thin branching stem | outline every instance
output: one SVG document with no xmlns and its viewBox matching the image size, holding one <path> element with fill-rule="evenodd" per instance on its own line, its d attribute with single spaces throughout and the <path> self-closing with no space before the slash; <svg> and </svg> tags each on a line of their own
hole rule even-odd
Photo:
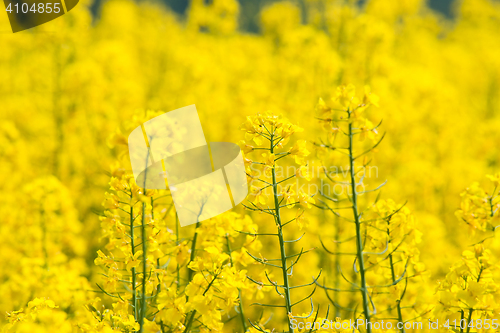
<svg viewBox="0 0 500 333">
<path fill-rule="evenodd" d="M 355 174 L 354 168 L 355 158 L 353 154 L 353 135 L 352 122 L 349 122 L 348 128 L 349 148 L 349 154 L 350 172 L 352 195 L 352 206 L 356 230 L 356 245 L 361 283 L 361 290 L 363 302 L 363 310 L 366 322 L 370 322 L 369 296 L 366 282 L 362 241 L 361 224 L 358 209 L 358 201 L 356 189 Z M 366 326 L 367 333 L 371 333 L 371 324 Z M 351 119 L 352 113 L 348 111 L 349 119 Z"/>
<path fill-rule="evenodd" d="M 134 315 L 135 320 L 137 320 L 138 319 L 137 308 L 136 285 L 136 274 L 135 267 L 132 267 L 131 271 L 132 283 L 132 304 Z M 131 246 L 132 256 L 136 255 L 135 254 L 134 237 L 134 231 L 133 206 L 130 206 L 130 235 L 131 240 L 130 244 Z M 132 201 L 132 193 L 130 197 Z"/>
<path fill-rule="evenodd" d="M 283 279 L 284 293 L 286 308 L 286 315 L 288 328 L 290 333 L 294 333 L 292 327 L 290 323 L 290 317 L 292 310 L 289 284 L 286 257 L 285 244 L 282 229 L 280 210 L 280 206 L 278 196 L 278 192 L 275 169 L 276 165 L 275 164 L 271 171 L 272 175 L 273 191 L 275 207 L 275 212 L 278 229 L 278 236 L 280 245 L 281 263 L 281 267 L 283 275 Z M 270 146 L 270 153 L 273 154 L 274 150 L 273 135 L 271 135 Z"/>
<path fill-rule="evenodd" d="M 141 308 L 139 320 L 140 329 L 139 332 L 142 333 L 144 325 L 144 320 L 146 313 L 146 293 L 147 271 L 147 253 L 146 230 L 145 222 L 146 208 L 146 204 L 147 203 L 143 202 L 142 207 L 141 231 L 142 245 L 142 277 Z M 147 192 L 144 188 L 144 194 Z"/>
<path fill-rule="evenodd" d="M 197 232 L 200 225 L 200 222 L 197 222 L 195 228 L 192 243 L 190 257 L 190 259 L 188 263 L 188 266 L 195 258 L 196 244 L 197 240 L 198 232 Z M 188 280 L 187 278 L 188 283 L 191 281 L 194 271 L 190 269 L 188 269 Z"/>
<path fill-rule="evenodd" d="M 391 252 L 388 257 L 389 257 L 390 266 L 392 279 L 393 283 L 395 283 L 397 279 L 396 279 L 394 262 L 393 261 L 393 255 Z M 403 296 L 402 294 L 401 296 L 397 301 L 396 300 L 397 304 L 398 322 L 404 322 L 403 320 L 401 308 L 401 303 Z M 387 221 L 388 226 L 387 229 L 387 235 L 389 239 L 388 242 L 389 243 L 391 242 L 390 235 L 390 229 L 389 227 L 391 218 L 390 217 Z M 403 333 L 405 332 L 403 325 L 400 329 L 400 332 Z"/>
</svg>

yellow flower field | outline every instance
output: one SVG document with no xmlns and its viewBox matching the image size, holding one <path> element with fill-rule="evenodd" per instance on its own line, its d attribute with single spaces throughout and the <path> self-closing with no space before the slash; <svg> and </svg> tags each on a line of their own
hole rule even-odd
<svg viewBox="0 0 500 333">
<path fill-rule="evenodd" d="M 84 1 L 64 16 L 32 29 L 12 34 L 7 15 L 0 15 L 0 88 L 1 100 L 0 145 L 2 197 L 0 201 L 0 313 L 0 332 L 461 332 L 500 332 L 500 164 L 500 3 L 495 0 L 455 0 L 451 19 L 429 9 L 424 0 L 385 1 L 309 0 L 273 2 L 259 12 L 260 33 L 249 33 L 239 28 L 240 7 L 237 0 L 191 0 L 185 17 L 177 15 L 158 2 L 105 1 L 98 17 L 92 17 L 89 1 Z M 161 114 L 195 103 L 208 142 L 237 142 L 243 152 L 249 188 L 247 199 L 231 211 L 187 227 L 180 227 L 169 190 L 145 190 L 135 183 L 128 153 L 128 136 L 135 127 Z"/>
</svg>

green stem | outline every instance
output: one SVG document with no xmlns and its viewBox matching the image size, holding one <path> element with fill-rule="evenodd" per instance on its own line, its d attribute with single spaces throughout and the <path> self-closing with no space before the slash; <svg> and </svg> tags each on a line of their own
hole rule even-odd
<svg viewBox="0 0 500 333">
<path fill-rule="evenodd" d="M 193 310 L 191 313 L 191 314 L 185 328 L 184 333 L 187 333 L 192 325 L 196 312 L 196 310 Z"/>
<path fill-rule="evenodd" d="M 493 200 L 494 199 L 493 196 L 496 192 L 497 187 L 496 186 L 493 192 L 493 195 L 489 197 L 490 209 L 490 217 L 493 217 L 495 213 L 494 209 Z"/>
<path fill-rule="evenodd" d="M 401 306 L 401 299 L 399 299 L 398 298 L 397 303 L 398 321 L 402 323 L 403 323 L 403 320 Z M 394 267 L 393 262 L 393 257 L 391 253 L 389 256 L 391 271 L 393 284 L 394 283 L 396 282 Z M 403 333 L 405 332 L 404 327 L 401 327 L 400 332 Z"/>
<path fill-rule="evenodd" d="M 243 327 L 243 331 L 246 332 L 248 330 L 242 304 L 241 291 L 242 290 L 238 289 L 239 295 L 239 306 L 238 304 L 239 313 L 241 321 Z M 226 234 L 226 240 L 228 251 L 231 267 L 233 267 L 233 261 L 231 256 L 232 250 L 230 244 L 229 238 Z"/>
<path fill-rule="evenodd" d="M 154 301 L 155 304 L 157 304 L 157 297 L 158 295 L 161 291 L 161 285 L 159 277 L 159 273 L 157 273 L 156 276 L 158 282 L 157 286 L 156 295 Z M 151 217 L 153 221 L 155 219 L 154 214 L 154 200 L 152 196 L 151 199 Z M 161 266 L 160 262 L 160 258 L 157 258 L 157 270 L 159 270 Z M 154 291 L 153 292 L 154 294 Z"/>
<path fill-rule="evenodd" d="M 187 265 L 188 266 L 194 260 L 195 256 L 196 245 L 198 233 L 197 232 L 198 227 L 200 226 L 200 222 L 197 222 L 196 224 L 192 242 L 191 250 L 190 259 Z M 193 310 L 192 316 L 188 319 L 186 316 L 186 320 L 184 325 L 186 326 L 186 330 L 183 332 L 187 332 L 188 327 L 190 326 L 194 316 L 195 310 Z M 188 268 L 188 276 L 187 280 L 186 285 L 190 282 L 191 282 L 194 271 Z M 186 302 L 188 302 L 189 298 L 190 297 L 186 295 Z"/>
<path fill-rule="evenodd" d="M 147 277 L 146 279 L 147 274 L 146 269 L 147 271 L 147 244 L 146 239 L 145 216 L 146 204 L 147 203 L 143 202 L 142 207 L 141 231 L 142 243 L 142 252 L 143 250 L 142 257 L 142 285 L 141 306 L 141 310 L 139 319 L 140 329 L 139 333 L 143 333 L 144 320 L 146 313 L 146 283 Z M 144 194 L 146 191 L 144 188 Z"/>
<path fill-rule="evenodd" d="M 472 316 L 473 310 L 471 307 L 469 310 L 468 318 L 466 323 L 467 327 L 467 329 L 466 333 L 469 333 L 470 332 L 470 328 L 471 328 L 469 323 L 470 323 Z"/>
<path fill-rule="evenodd" d="M 137 307 L 136 286 L 136 274 L 135 267 L 132 267 L 131 271 L 132 279 L 132 303 L 134 315 L 135 320 L 137 321 Z M 136 255 L 135 254 L 134 233 L 134 221 L 133 206 L 131 206 L 130 211 L 130 228 L 131 248 L 132 256 Z M 132 195 L 130 195 L 131 201 L 132 199 Z"/>
<path fill-rule="evenodd" d="M 142 249 L 143 250 L 142 257 L 143 274 L 142 281 L 141 311 L 138 313 L 137 307 L 136 284 L 135 286 L 136 276 L 136 272 L 135 267 L 132 268 L 133 288 L 133 293 L 135 320 L 140 323 L 140 328 L 139 332 L 142 333 L 143 331 L 143 320 L 145 315 L 146 307 L 146 302 L 145 304 L 146 296 L 145 290 L 146 276 L 146 252 L 145 229 L 145 201 L 142 205 L 141 223 L 141 227 Z M 131 214 L 131 236 L 132 254 L 135 256 L 134 234 L 133 233 L 134 229 L 133 222 L 134 220 L 132 212 Z M 147 162 L 150 158 L 150 148 L 148 151 L 146 158 L 146 165 L 144 177 L 143 188 L 143 195 L 147 194 L 146 193 L 147 167 Z M 131 196 L 132 199 L 132 193 Z"/>
<path fill-rule="evenodd" d="M 359 264 L 359 269 L 361 280 L 361 290 L 363 301 L 363 311 L 365 316 L 366 322 L 370 322 L 369 297 L 366 283 L 362 240 L 361 227 L 361 223 L 359 218 L 356 187 L 354 166 L 353 145 L 353 138 L 352 121 L 349 124 L 349 154 L 350 172 L 352 195 L 352 208 L 355 221 L 356 235 L 357 256 Z M 366 325 L 367 329 L 367 333 L 371 333 L 371 325 Z M 349 119 L 351 119 L 351 114 L 349 111 Z"/>
<path fill-rule="evenodd" d="M 339 269 L 340 263 L 340 256 L 336 254 L 335 258 L 334 277 L 334 281 L 335 289 L 338 290 L 340 289 L 340 273 Z M 341 253 L 340 245 L 339 226 L 340 224 L 339 217 L 335 215 L 334 219 L 335 221 L 335 233 L 334 237 L 335 241 L 335 249 L 336 253 Z M 337 306 L 339 303 L 339 292 L 334 291 L 334 300 Z M 341 317 L 340 308 L 336 306 L 336 317 Z M 334 206 L 338 206 L 337 202 Z"/>
<path fill-rule="evenodd" d="M 286 255 L 285 248 L 285 244 L 282 231 L 282 226 L 280 213 L 278 193 L 275 170 L 276 164 L 274 163 L 272 171 L 272 178 L 273 190 L 275 209 L 276 220 L 278 227 L 278 235 L 280 246 L 281 261 L 281 265 L 283 276 L 283 282 L 285 299 L 286 315 L 289 332 L 294 333 L 291 325 L 289 316 L 292 312 L 291 300 L 287 268 Z M 273 142 L 273 135 L 271 135 L 270 146 L 270 153 L 273 154 L 274 147 Z"/>
<path fill-rule="evenodd" d="M 177 293 L 178 293 L 180 285 L 180 269 L 178 261 L 177 263 L 176 272 L 177 278 L 176 289 Z M 178 216 L 176 212 L 175 231 L 176 229 L 176 244 L 178 247 L 179 243 L 179 236 L 178 223 L 179 225 Z"/>
<path fill-rule="evenodd" d="M 396 282 L 396 278 L 393 261 L 393 255 L 391 254 L 390 253 L 389 258 L 391 271 L 392 281 L 394 283 Z M 397 303 L 398 321 L 402 323 L 403 323 L 403 320 L 401 308 L 401 298 L 396 301 Z M 387 233 L 388 239 L 389 237 L 388 243 L 391 243 L 390 236 L 390 230 L 389 226 L 390 224 L 390 217 L 387 221 L 388 226 L 387 229 Z M 404 327 L 401 327 L 400 332 L 403 333 L 405 332 Z"/>
<path fill-rule="evenodd" d="M 196 310 L 193 310 L 185 326 L 185 330 L 182 332 L 186 333 L 189 332 L 190 327 L 191 328 L 196 312 Z M 203 292 L 202 296 L 205 296 L 208 291 L 211 287 L 221 272 L 215 274 L 213 279 L 212 280 L 208 285 L 204 292 Z"/>
<path fill-rule="evenodd" d="M 197 229 L 199 228 L 200 224 L 200 222 L 197 222 L 195 228 L 192 244 L 191 249 L 190 259 L 188 263 L 188 266 L 194 260 L 195 256 L 196 245 L 198 234 Z M 189 283 L 191 281 L 194 271 L 188 268 L 188 278 L 187 282 Z"/>
<path fill-rule="evenodd" d="M 464 319 L 464 312 L 463 310 L 459 311 L 461 312 L 460 329 L 460 333 L 463 333 L 463 329 L 461 324 L 463 319 Z"/>
</svg>

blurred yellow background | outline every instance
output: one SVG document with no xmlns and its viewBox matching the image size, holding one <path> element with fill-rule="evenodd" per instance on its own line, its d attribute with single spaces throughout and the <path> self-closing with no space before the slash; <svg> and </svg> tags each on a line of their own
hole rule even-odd
<svg viewBox="0 0 500 333">
<path fill-rule="evenodd" d="M 456 1 L 452 19 L 429 9 L 423 0 L 384 1 L 371 0 L 360 6 L 353 1 L 306 0 L 300 3 L 278 2 L 264 8 L 259 15 L 261 33 L 242 32 L 237 21 L 241 10 L 236 0 L 191 1 L 185 16 L 179 16 L 157 2 L 105 1 L 98 17 L 93 17 L 85 0 L 64 16 L 33 29 L 12 34 L 6 14 L 0 16 L 0 182 L 2 189 L 0 235 L 0 310 L 2 314 L 26 307 L 27 303 L 37 297 L 48 297 L 61 306 L 62 320 L 53 315 L 35 331 L 72 331 L 90 316 L 82 306 L 96 295 L 84 292 L 101 271 L 93 263 L 98 249 L 102 248 L 100 222 L 96 212 L 101 212 L 112 164 L 128 160 L 123 148 L 133 117 L 147 110 L 168 111 L 196 103 L 207 141 L 240 141 L 245 137 L 239 128 L 247 116 L 268 110 L 282 114 L 305 129 L 299 136 L 311 142 L 317 140 L 319 125 L 313 116 L 318 97 L 331 96 L 339 84 L 369 85 L 380 98 L 380 108 L 369 109 L 373 123 L 383 120 L 381 132 L 388 132 L 373 161 L 379 175 L 371 184 L 387 182 L 382 196 L 406 203 L 417 218 L 417 228 L 424 232 L 419 251 L 430 275 L 428 290 L 432 295 L 437 280 L 442 279 L 467 245 L 468 231 L 454 213 L 460 206 L 460 193 L 475 180 L 488 187 L 485 176 L 500 171 L 500 2 L 491 0 Z M 329 219 L 313 212 L 307 244 L 319 247 L 317 237 Z M 47 251 L 57 264 L 55 276 L 49 283 L 39 279 Z M 48 195 L 55 208 L 50 218 L 41 217 L 40 198 Z M 55 245 L 54 252 L 41 246 L 47 236 Z M 262 215 L 250 214 L 257 225 L 268 223 Z M 310 259 L 311 266 L 320 266 L 320 259 Z"/>
</svg>

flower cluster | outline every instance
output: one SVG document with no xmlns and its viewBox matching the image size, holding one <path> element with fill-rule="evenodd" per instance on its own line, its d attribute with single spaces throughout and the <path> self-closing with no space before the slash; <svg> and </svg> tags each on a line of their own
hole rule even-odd
<svg viewBox="0 0 500 333">
<path fill-rule="evenodd" d="M 464 191 L 461 195 L 462 198 L 460 210 L 457 210 L 456 215 L 458 219 L 462 220 L 475 230 L 482 231 L 493 231 L 500 223 L 500 173 L 493 175 L 488 175 L 487 177 L 493 184 L 493 189 L 491 193 L 486 192 L 477 182 L 474 183 Z"/>
<path fill-rule="evenodd" d="M 487 319 L 491 320 L 495 319 L 500 320 L 500 308 L 499 304 L 500 298 L 500 268 L 497 252 L 500 244 L 497 229 L 499 225 L 498 216 L 498 209 L 500 205 L 498 189 L 500 174 L 486 176 L 492 183 L 493 190 L 490 195 L 476 181 L 461 194 L 462 200 L 460 209 L 455 212 L 458 219 L 466 223 L 470 230 L 469 239 L 473 238 L 479 232 L 493 232 L 493 235 L 489 235 L 481 240 L 472 244 L 462 252 L 461 259 L 454 263 L 444 279 L 440 281 L 436 289 L 439 299 L 434 311 L 435 316 L 443 321 L 448 320 L 455 320 L 461 323 L 462 331 L 468 332 L 472 331 L 485 332 L 494 331 L 494 327 L 487 327 L 482 325 Z"/>
<path fill-rule="evenodd" d="M 222 331 L 224 324 L 222 317 L 238 311 L 241 315 L 241 325 L 246 329 L 248 324 L 243 312 L 242 301 L 258 297 L 259 293 L 246 278 L 247 267 L 254 261 L 245 253 L 250 250 L 260 250 L 261 243 L 251 236 L 258 228 L 248 216 L 243 217 L 232 211 L 191 227 L 180 230 L 169 190 L 145 190 L 136 184 L 132 174 L 125 171 L 119 163 L 112 166 L 111 179 L 109 183 L 111 191 L 106 193 L 103 205 L 105 210 L 101 218 L 102 238 L 106 240 L 105 250 L 98 250 L 95 264 L 103 268 L 103 281 L 96 284 L 100 291 L 113 300 L 112 308 L 97 309 L 97 300 L 87 305 L 96 319 L 91 329 L 97 330 L 106 327 L 128 331 L 155 332 L 159 330 L 175 332 L 204 331 Z M 149 117 L 157 116 L 158 112 L 145 112 L 137 115 L 127 126 L 134 127 Z M 122 143 L 119 130 L 111 139 L 111 143 Z M 123 144 L 120 149 L 127 149 Z"/>
</svg>

